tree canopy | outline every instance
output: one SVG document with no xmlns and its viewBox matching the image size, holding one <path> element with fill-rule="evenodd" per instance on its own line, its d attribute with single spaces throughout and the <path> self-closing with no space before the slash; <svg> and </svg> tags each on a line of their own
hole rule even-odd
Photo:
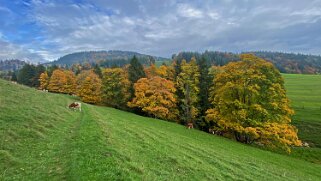
<svg viewBox="0 0 321 181">
<path fill-rule="evenodd" d="M 294 112 L 289 106 L 289 101 L 286 95 L 283 79 L 280 73 L 272 64 L 250 54 L 243 54 L 240 62 L 234 62 L 222 67 L 220 72 L 216 74 L 214 81 L 214 87 L 210 94 L 210 98 L 213 108 L 209 109 L 206 117 L 207 121 L 216 123 L 213 129 L 224 132 L 227 137 L 232 135 L 236 140 L 247 143 L 259 142 L 271 147 L 278 147 L 290 151 L 288 146 L 293 145 L 297 146 L 301 144 L 297 136 L 297 131 L 295 127 L 289 124 L 291 121 L 291 116 Z"/>
</svg>

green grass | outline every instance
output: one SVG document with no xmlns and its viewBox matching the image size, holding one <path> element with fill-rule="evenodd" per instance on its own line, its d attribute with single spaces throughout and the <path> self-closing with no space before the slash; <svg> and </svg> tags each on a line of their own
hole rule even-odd
<svg viewBox="0 0 321 181">
<path fill-rule="evenodd" d="M 312 148 L 306 149 L 296 149 L 292 155 L 303 158 L 317 163 L 321 163 L 321 75 L 310 75 L 288 74 L 282 74 L 285 79 L 285 85 L 287 90 L 287 94 L 291 101 L 291 104 L 295 111 L 295 115 L 293 117 L 293 123 L 299 130 L 298 134 L 300 139 L 310 144 Z"/>
<path fill-rule="evenodd" d="M 0 82 L 0 180 L 321 180 L 321 165 L 312 163 L 285 155 L 269 152 L 196 130 L 189 130 L 180 125 L 155 119 L 142 117 L 131 113 L 109 108 L 83 104 L 83 112 L 76 112 L 69 110 L 66 106 L 74 100 L 69 96 L 47 93 L 1 80 Z"/>
</svg>

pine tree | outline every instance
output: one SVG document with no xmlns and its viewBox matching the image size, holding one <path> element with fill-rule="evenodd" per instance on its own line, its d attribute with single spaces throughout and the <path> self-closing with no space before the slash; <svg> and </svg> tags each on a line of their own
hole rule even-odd
<svg viewBox="0 0 321 181">
<path fill-rule="evenodd" d="M 11 81 L 17 82 L 15 81 L 17 81 L 17 77 L 15 72 L 13 72 L 11 77 Z"/>
<path fill-rule="evenodd" d="M 101 80 L 103 77 L 103 75 L 101 69 L 98 64 L 95 64 L 94 69 L 94 74 L 95 72 L 97 76 L 98 75 Z"/>
<path fill-rule="evenodd" d="M 147 77 L 146 76 L 146 74 L 145 74 L 143 65 L 140 63 L 136 57 L 135 55 L 131 60 L 128 69 L 128 74 L 129 80 L 131 83 L 131 89 L 130 87 L 131 97 L 135 96 L 134 95 L 134 83 L 135 83 L 141 78 Z"/>
<path fill-rule="evenodd" d="M 28 64 L 25 64 L 22 69 L 21 68 L 18 74 L 18 83 L 26 85 L 31 87 L 32 85 L 33 87 L 33 81 L 36 76 L 36 67 L 32 65 Z"/>
<path fill-rule="evenodd" d="M 198 66 L 200 71 L 199 84 L 199 112 L 200 110 L 199 116 L 200 114 L 199 122 L 199 126 L 204 129 L 207 130 L 208 128 L 206 125 L 205 116 L 206 112 L 210 107 L 209 97 L 209 93 L 210 87 L 212 87 L 213 78 L 212 74 L 209 73 L 210 66 L 204 56 L 203 55 L 200 61 L 198 61 Z"/>
<path fill-rule="evenodd" d="M 33 78 L 32 83 L 33 81 L 32 86 L 35 87 L 39 87 L 40 85 L 39 79 L 41 74 L 45 72 L 46 70 L 46 69 L 43 65 L 39 65 L 35 67 L 35 76 Z"/>
</svg>

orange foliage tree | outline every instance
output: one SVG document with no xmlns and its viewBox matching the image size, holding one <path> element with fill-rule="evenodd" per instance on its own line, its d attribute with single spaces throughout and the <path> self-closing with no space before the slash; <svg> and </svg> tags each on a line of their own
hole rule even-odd
<svg viewBox="0 0 321 181">
<path fill-rule="evenodd" d="M 74 94 L 76 90 L 76 77 L 73 72 L 69 70 L 65 70 L 64 73 L 66 78 L 66 82 L 64 86 L 64 93 L 70 94 Z"/>
<path fill-rule="evenodd" d="M 47 73 L 48 72 L 44 72 L 40 74 L 39 80 L 40 84 L 39 88 L 40 90 L 47 89 L 47 87 L 49 83 L 49 77 Z"/>
<path fill-rule="evenodd" d="M 270 148 L 281 148 L 289 152 L 289 146 L 293 145 L 297 146 L 302 145 L 297 135 L 297 129 L 288 123 L 292 122 L 290 118 L 295 112 L 289 107 L 289 101 L 286 95 L 283 78 L 278 70 L 270 63 L 251 54 L 241 55 L 241 61 L 229 63 L 217 72 L 214 81 L 214 86 L 211 91 L 210 98 L 213 107 L 207 111 L 206 120 L 215 124 L 214 129 L 225 133 L 225 135 L 233 136 L 237 141 L 248 143 L 257 142 L 265 145 Z"/>
<path fill-rule="evenodd" d="M 93 71 L 85 72 L 86 76 L 82 81 L 76 81 L 80 83 L 78 90 L 77 88 L 77 94 L 81 99 L 84 102 L 92 104 L 97 104 L 101 102 L 102 98 L 101 99 L 102 95 L 101 90 L 102 84 L 101 80 L 98 75 L 96 75 Z M 79 78 L 83 78 L 80 73 L 78 77 Z"/>
<path fill-rule="evenodd" d="M 48 86 L 48 90 L 51 92 L 64 93 L 64 87 L 67 82 L 67 80 L 63 70 L 61 69 L 57 69 L 55 70 L 54 70 L 50 78 L 50 80 Z"/>
<path fill-rule="evenodd" d="M 67 70 L 57 69 L 55 70 L 54 70 L 51 77 L 47 89 L 51 92 L 64 93 L 71 94 L 75 93 L 76 84 L 76 80 L 75 76 L 72 71 Z"/>
<path fill-rule="evenodd" d="M 176 108 L 176 101 L 175 94 L 176 90 L 173 82 L 157 76 L 148 79 L 144 78 L 139 79 L 134 85 L 135 95 L 134 99 L 130 102 L 128 104 L 129 107 L 137 107 L 141 109 L 148 114 L 157 118 L 168 120 L 176 120 L 178 112 Z"/>
</svg>

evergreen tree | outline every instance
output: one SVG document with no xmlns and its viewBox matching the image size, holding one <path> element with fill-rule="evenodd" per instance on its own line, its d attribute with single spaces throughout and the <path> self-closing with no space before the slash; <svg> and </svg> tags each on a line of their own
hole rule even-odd
<svg viewBox="0 0 321 181">
<path fill-rule="evenodd" d="M 130 87 L 131 97 L 135 96 L 134 95 L 134 90 L 133 85 L 141 78 L 145 78 L 146 76 L 143 65 L 140 63 L 136 57 L 135 55 L 131 60 L 128 69 L 128 76 L 129 80 L 131 83 L 131 89 Z"/>
<path fill-rule="evenodd" d="M 209 95 L 209 90 L 212 85 L 213 79 L 212 73 L 211 75 L 209 72 L 210 66 L 208 62 L 204 56 L 202 56 L 202 58 L 198 61 L 198 65 L 200 73 L 199 82 L 199 91 L 200 89 L 199 96 L 199 106 L 200 116 L 198 125 L 202 128 L 206 130 L 209 128 L 206 126 L 205 115 L 206 111 L 210 108 Z"/>
<path fill-rule="evenodd" d="M 100 80 L 101 78 L 102 80 L 103 76 L 101 69 L 98 64 L 95 64 L 94 69 L 94 73 L 99 76 Z"/>
<path fill-rule="evenodd" d="M 36 67 L 34 65 L 26 64 L 25 64 L 22 69 L 20 69 L 18 76 L 18 83 L 23 84 L 29 86 L 33 86 L 33 80 L 35 76 L 36 78 Z"/>
<path fill-rule="evenodd" d="M 39 87 L 40 85 L 39 79 L 41 74 L 45 72 L 46 70 L 46 69 L 43 65 L 39 65 L 35 67 L 35 72 L 36 70 L 35 76 L 33 78 L 32 83 L 33 81 L 32 85 L 33 84 L 32 86 L 35 87 Z"/>
<path fill-rule="evenodd" d="M 17 81 L 17 77 L 15 72 L 13 72 L 11 77 L 11 81 L 17 82 L 15 81 Z"/>
<path fill-rule="evenodd" d="M 49 67 L 48 66 L 48 71 L 47 72 L 49 77 L 51 77 L 53 73 L 56 69 L 60 69 L 59 68 L 57 65 L 53 65 Z"/>
</svg>

